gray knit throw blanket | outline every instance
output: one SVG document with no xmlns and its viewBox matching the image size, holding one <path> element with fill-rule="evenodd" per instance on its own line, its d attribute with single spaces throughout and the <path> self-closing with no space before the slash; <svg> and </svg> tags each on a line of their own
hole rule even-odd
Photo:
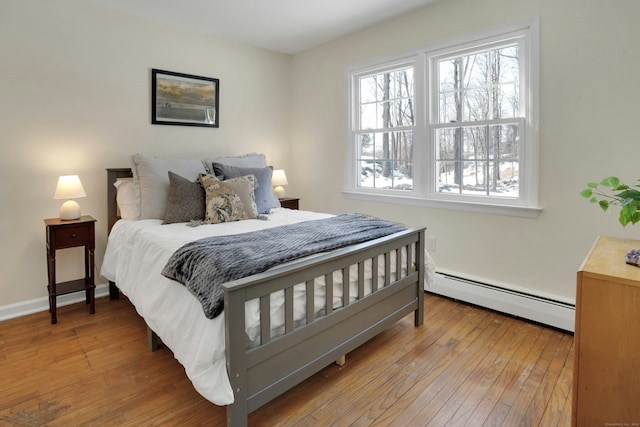
<svg viewBox="0 0 640 427">
<path fill-rule="evenodd" d="M 224 291 L 221 284 L 237 279 L 263 272 L 274 266 L 306 256 L 352 245 L 406 230 L 405 226 L 369 216 L 358 214 L 344 214 L 325 219 L 313 220 L 235 235 L 210 237 L 187 243 L 173 254 L 162 271 L 162 275 L 184 284 L 201 303 L 206 316 L 210 318 L 217 317 L 224 309 Z"/>
</svg>

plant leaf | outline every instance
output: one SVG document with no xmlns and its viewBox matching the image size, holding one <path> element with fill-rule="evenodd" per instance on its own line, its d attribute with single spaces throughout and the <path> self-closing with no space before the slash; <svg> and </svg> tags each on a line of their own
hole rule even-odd
<svg viewBox="0 0 640 427">
<path fill-rule="evenodd" d="M 582 197 L 588 198 L 592 196 L 593 192 L 589 187 L 581 192 Z"/>
<path fill-rule="evenodd" d="M 612 188 L 616 188 L 620 184 L 620 180 L 617 177 L 611 176 L 602 180 L 600 184 L 601 185 Z"/>
<path fill-rule="evenodd" d="M 605 200 L 602 200 L 598 202 L 602 210 L 606 212 L 609 206 L 609 202 Z"/>
<path fill-rule="evenodd" d="M 640 191 L 632 189 L 628 189 L 626 190 L 614 195 L 615 197 L 623 199 L 631 199 L 640 200 Z"/>
</svg>

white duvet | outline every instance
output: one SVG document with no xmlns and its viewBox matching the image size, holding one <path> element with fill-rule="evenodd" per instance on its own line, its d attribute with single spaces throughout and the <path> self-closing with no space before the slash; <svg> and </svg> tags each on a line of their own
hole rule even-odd
<svg viewBox="0 0 640 427">
<path fill-rule="evenodd" d="M 128 297 L 147 324 L 173 352 L 174 356 L 184 367 L 187 375 L 198 392 L 213 403 L 224 406 L 233 402 L 233 394 L 226 372 L 224 314 L 212 319 L 206 318 L 199 301 L 181 284 L 159 274 L 174 251 L 189 241 L 210 236 L 236 234 L 309 220 L 327 218 L 333 215 L 278 208 L 272 210 L 267 220 L 250 220 L 192 227 L 184 223 L 162 224 L 162 220 L 117 221 L 110 234 L 101 271 L 102 276 L 116 283 L 120 290 Z M 258 301 L 252 301 L 254 310 L 247 307 L 245 321 L 249 338 L 255 340 L 259 327 Z M 283 320 L 280 297 L 272 294 L 272 331 L 277 331 Z M 317 311 L 324 309 L 324 281 L 322 277 L 316 284 L 315 306 Z M 303 302 L 294 305 L 296 309 L 295 319 L 304 318 L 304 284 L 295 291 L 296 299 Z M 334 308 L 341 305 L 341 277 L 334 276 Z M 366 267 L 366 293 L 370 293 L 371 266 Z M 357 282 L 352 281 L 352 300 L 357 292 Z M 384 276 L 384 265 L 380 263 L 378 274 Z M 427 253 L 427 267 L 432 263 Z M 391 270 L 395 270 L 394 261 Z"/>
<path fill-rule="evenodd" d="M 331 217 L 327 214 L 278 208 L 273 209 L 267 220 L 249 220 L 219 224 L 190 227 L 183 223 L 163 225 L 161 220 L 118 221 L 111 231 L 101 270 L 102 276 L 116 283 L 119 288 L 132 302 L 149 327 L 159 335 L 162 340 L 173 352 L 175 357 L 184 367 L 187 375 L 199 393 L 215 404 L 224 405 L 234 402 L 226 370 L 224 326 L 224 315 L 211 319 L 206 318 L 199 302 L 183 285 L 161 276 L 160 272 L 173 252 L 189 241 L 209 236 L 235 234 L 304 221 Z"/>
</svg>

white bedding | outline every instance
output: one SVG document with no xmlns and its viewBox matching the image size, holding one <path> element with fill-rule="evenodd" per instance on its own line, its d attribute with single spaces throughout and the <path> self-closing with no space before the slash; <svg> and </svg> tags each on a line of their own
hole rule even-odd
<svg viewBox="0 0 640 427">
<path fill-rule="evenodd" d="M 333 215 L 311 212 L 276 208 L 271 211 L 267 220 L 249 220 L 194 227 L 189 227 L 185 223 L 163 224 L 161 220 L 150 219 L 134 221 L 120 220 L 112 228 L 100 274 L 117 285 L 120 290 L 128 297 L 147 324 L 173 352 L 175 357 L 184 367 L 187 375 L 198 392 L 213 403 L 220 405 L 233 404 L 233 395 L 226 371 L 224 325 L 224 314 L 212 319 L 206 318 L 198 300 L 181 284 L 161 276 L 160 272 L 173 252 L 189 241 L 210 236 L 236 234 L 314 219 L 326 218 Z M 247 309 L 245 320 L 249 337 L 255 340 L 259 326 L 258 303 L 254 300 L 254 310 Z M 272 316 L 273 330 L 277 331 L 283 318 L 281 311 L 282 299 L 272 296 Z M 304 285 L 295 291 L 296 297 L 296 319 L 304 318 Z M 341 278 L 336 278 L 334 301 L 334 308 L 341 304 Z M 316 291 L 315 305 L 317 311 L 324 309 L 324 296 Z M 317 284 L 316 289 L 323 288 L 323 283 Z M 385 273 L 381 264 L 379 274 Z M 366 277 L 371 278 L 371 272 L 367 271 Z M 358 291 L 351 291 L 352 297 Z M 370 280 L 366 285 L 370 290 Z M 353 281 L 352 288 L 358 285 Z"/>
</svg>

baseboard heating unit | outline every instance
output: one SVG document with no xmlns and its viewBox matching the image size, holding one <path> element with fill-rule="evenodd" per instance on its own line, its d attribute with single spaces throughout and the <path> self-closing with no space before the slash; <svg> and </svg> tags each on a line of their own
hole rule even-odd
<svg viewBox="0 0 640 427">
<path fill-rule="evenodd" d="M 575 324 L 575 305 L 544 298 L 521 292 L 442 273 L 436 272 L 431 286 L 425 290 L 433 293 L 487 308 L 568 331 L 573 332 Z"/>
</svg>

